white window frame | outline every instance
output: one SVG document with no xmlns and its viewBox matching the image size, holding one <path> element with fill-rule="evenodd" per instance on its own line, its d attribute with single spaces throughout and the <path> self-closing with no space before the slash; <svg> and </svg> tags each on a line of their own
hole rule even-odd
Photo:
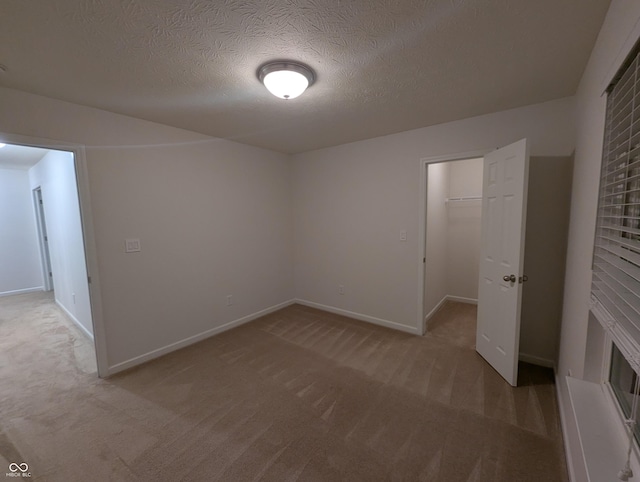
<svg viewBox="0 0 640 482">
<path fill-rule="evenodd" d="M 602 368 L 602 387 L 607 399 L 610 410 L 615 415 L 615 419 L 619 422 L 618 426 L 621 432 L 628 437 L 628 432 L 626 426 L 626 417 L 609 380 L 610 376 L 611 362 L 614 344 L 613 339 L 607 334 L 605 337 L 605 348 L 603 353 Z M 640 447 L 635 437 L 633 441 L 632 456 L 636 459 L 636 463 L 640 463 Z M 636 371 L 636 375 L 640 376 L 640 374 Z"/>
</svg>

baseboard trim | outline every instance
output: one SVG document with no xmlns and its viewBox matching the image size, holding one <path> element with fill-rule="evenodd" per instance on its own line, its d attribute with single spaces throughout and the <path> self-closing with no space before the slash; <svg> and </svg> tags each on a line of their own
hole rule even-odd
<svg viewBox="0 0 640 482">
<path fill-rule="evenodd" d="M 426 316 L 424 322 L 424 329 L 426 334 L 428 326 L 429 321 L 435 314 L 444 304 L 445 302 L 450 301 L 476 305 L 478 304 L 478 300 L 476 299 L 462 297 L 451 295 L 445 295 L 438 303 Z"/>
<path fill-rule="evenodd" d="M 295 303 L 333 313 L 378 325 L 404 332 L 418 335 L 422 335 L 417 328 L 404 325 L 391 321 L 374 317 L 367 315 L 338 308 L 331 306 L 296 298 Z"/>
<path fill-rule="evenodd" d="M 450 295 L 446 295 L 446 299 L 450 301 L 459 302 L 463 303 L 477 305 L 479 300 L 475 299 L 462 297 Z"/>
<path fill-rule="evenodd" d="M 565 405 L 560 384 L 560 383 L 564 383 L 564 380 L 560 380 L 558 376 L 557 369 L 555 375 L 556 395 L 558 403 L 558 408 L 563 439 L 565 458 L 569 480 L 571 482 L 577 482 L 573 463 L 571 447 L 569 439 L 569 435 L 566 418 L 567 416 L 564 410 Z"/>
<path fill-rule="evenodd" d="M 44 291 L 44 286 L 40 286 L 38 287 L 26 288 L 24 289 L 0 292 L 0 297 L 10 296 L 29 293 L 35 292 Z"/>
<path fill-rule="evenodd" d="M 94 340 L 93 334 L 85 327 L 80 322 L 60 301 L 56 299 L 55 302 L 56 304 L 75 325 L 93 342 Z"/>
<path fill-rule="evenodd" d="M 555 369 L 555 361 L 532 355 L 520 352 L 518 359 L 521 361 L 535 365 Z"/>
<path fill-rule="evenodd" d="M 424 327 L 425 333 L 428 328 L 428 325 L 430 320 L 441 307 L 445 304 L 448 299 L 448 295 L 445 295 L 437 304 L 426 316 L 424 322 Z"/>
<path fill-rule="evenodd" d="M 275 305 L 243 317 L 226 323 L 222 325 L 165 346 L 108 367 L 108 372 L 107 376 L 110 376 L 167 354 L 196 343 L 205 339 L 249 322 L 266 315 L 291 305 L 297 301 L 292 299 Z"/>
</svg>

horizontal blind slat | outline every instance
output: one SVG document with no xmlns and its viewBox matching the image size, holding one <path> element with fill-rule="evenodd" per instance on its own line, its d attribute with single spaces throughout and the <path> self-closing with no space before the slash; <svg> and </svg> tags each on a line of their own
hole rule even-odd
<svg viewBox="0 0 640 482">
<path fill-rule="evenodd" d="M 605 250 L 618 257 L 623 257 L 629 260 L 632 264 L 640 265 L 640 255 L 630 251 L 623 247 L 616 245 L 608 244 L 604 245 L 600 244 L 595 246 L 597 248 Z"/>
<path fill-rule="evenodd" d="M 615 238 L 601 234 L 597 236 L 601 240 L 609 241 L 609 245 L 610 244 L 621 246 L 636 251 L 640 252 L 640 243 L 637 242 L 635 243 L 628 239 L 622 238 Z M 607 243 L 603 243 L 596 240 L 596 247 L 607 245 Z"/>
<path fill-rule="evenodd" d="M 640 330 L 619 308 L 615 301 L 612 300 L 610 296 L 612 296 L 610 290 L 602 290 L 600 285 L 594 284 L 595 289 L 592 292 L 615 319 L 619 323 L 624 327 L 627 332 L 631 334 L 636 341 L 640 339 Z"/>
<path fill-rule="evenodd" d="M 603 266 L 610 265 L 626 274 L 633 279 L 635 283 L 640 284 L 640 269 L 630 263 L 626 262 L 620 258 L 616 258 L 610 255 L 604 255 L 600 254 L 595 256 L 594 266 L 603 269 Z M 634 291 L 640 291 L 640 287 L 634 288 L 628 287 Z"/>
<path fill-rule="evenodd" d="M 606 271 L 594 273 L 596 277 L 626 303 L 627 307 L 632 309 L 633 313 L 629 312 L 632 318 L 640 316 L 640 298 L 626 287 L 623 283 L 619 282 L 614 275 L 618 275 L 622 279 L 621 275 L 625 274 L 620 272 L 616 274 L 613 268 L 608 267 Z M 609 270 L 613 274 L 609 275 Z"/>
</svg>

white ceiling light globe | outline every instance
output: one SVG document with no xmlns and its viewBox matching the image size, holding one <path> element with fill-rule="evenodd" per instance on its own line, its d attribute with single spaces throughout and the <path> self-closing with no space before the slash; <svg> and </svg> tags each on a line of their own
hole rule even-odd
<svg viewBox="0 0 640 482">
<path fill-rule="evenodd" d="M 258 77 L 268 90 L 277 97 L 288 100 L 298 97 L 314 82 L 315 76 L 312 70 L 304 65 L 293 62 L 276 62 L 263 65 L 258 72 Z"/>
<path fill-rule="evenodd" d="M 282 71 L 277 71 L 267 74 L 263 80 L 264 85 L 271 93 L 277 97 L 285 99 L 292 99 L 297 97 L 305 91 L 309 84 L 309 82 L 305 76 L 297 72 L 284 70 Z"/>
</svg>

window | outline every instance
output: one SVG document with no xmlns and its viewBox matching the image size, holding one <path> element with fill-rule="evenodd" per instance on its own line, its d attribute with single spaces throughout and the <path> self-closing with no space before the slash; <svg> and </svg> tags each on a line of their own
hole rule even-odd
<svg viewBox="0 0 640 482">
<path fill-rule="evenodd" d="M 592 298 L 594 305 L 594 314 L 609 332 L 619 350 L 636 372 L 640 367 L 640 71 L 640 61 L 637 46 L 608 91 L 603 154 L 593 262 Z"/>
<path fill-rule="evenodd" d="M 611 479 L 614 473 L 610 463 L 618 459 L 618 430 L 625 429 L 627 441 L 626 463 L 617 474 L 620 481 L 632 478 L 631 463 L 638 464 L 638 444 L 640 440 L 640 426 L 636 422 L 638 415 L 640 359 L 640 41 L 607 89 L 607 103 L 605 119 L 605 130 L 592 269 L 591 314 L 605 329 L 611 349 L 609 373 L 603 373 L 608 390 L 600 390 L 601 386 L 566 378 L 577 422 L 589 436 L 581 441 L 604 438 L 606 446 L 589 443 L 583 446 L 587 468 L 588 473 L 598 473 L 597 481 Z M 603 331 L 592 329 L 592 347 L 597 347 Z M 601 407 L 611 407 L 611 414 L 601 413 Z M 606 452 L 610 455 L 604 460 L 601 455 Z M 623 418 L 618 425 L 618 414 Z"/>
<path fill-rule="evenodd" d="M 638 376 L 623 356 L 621 352 L 613 344 L 611 356 L 611 363 L 609 375 L 609 382 L 622 411 L 626 419 L 632 418 L 632 411 L 634 394 Z M 635 424 L 634 435 L 636 441 L 640 443 L 640 424 Z"/>
</svg>

